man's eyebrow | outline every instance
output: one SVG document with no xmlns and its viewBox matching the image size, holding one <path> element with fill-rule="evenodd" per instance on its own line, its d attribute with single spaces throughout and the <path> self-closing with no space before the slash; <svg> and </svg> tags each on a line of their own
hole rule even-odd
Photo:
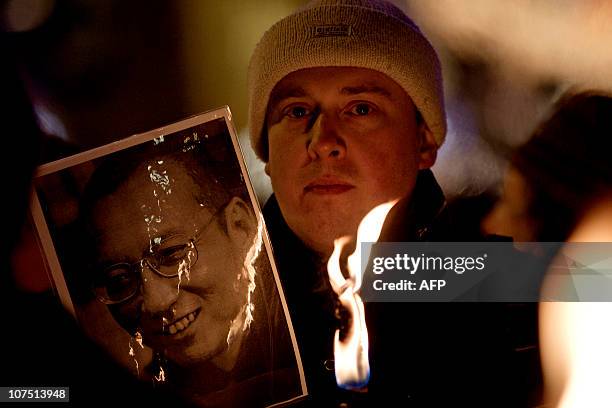
<svg viewBox="0 0 612 408">
<path fill-rule="evenodd" d="M 303 97 L 307 95 L 306 91 L 301 87 L 297 86 L 295 87 L 291 87 L 283 89 L 273 91 L 272 95 L 270 99 L 270 107 L 285 99 L 293 97 Z"/>
<path fill-rule="evenodd" d="M 341 94 L 346 95 L 353 95 L 365 93 L 372 93 L 381 95 L 389 99 L 393 99 L 391 93 L 386 89 L 382 87 L 374 85 L 362 85 L 358 86 L 353 86 L 345 87 L 341 89 Z"/>
<path fill-rule="evenodd" d="M 96 260 L 93 265 L 94 271 L 96 273 L 102 273 L 108 268 L 115 265 L 120 264 L 126 263 L 127 264 L 131 264 L 136 261 L 131 259 L 126 256 L 122 256 L 115 259 L 104 258 Z"/>
</svg>

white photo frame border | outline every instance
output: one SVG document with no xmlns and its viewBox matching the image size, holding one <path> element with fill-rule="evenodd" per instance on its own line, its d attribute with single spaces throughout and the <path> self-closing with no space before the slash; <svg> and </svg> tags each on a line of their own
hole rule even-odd
<svg viewBox="0 0 612 408">
<path fill-rule="evenodd" d="M 212 121 L 223 118 L 228 131 L 231 137 L 233 147 L 241 169 L 246 187 L 258 222 L 262 223 L 263 242 L 266 250 L 287 324 L 289 333 L 297 363 L 302 391 L 302 395 L 287 401 L 272 405 L 274 407 L 286 406 L 292 402 L 305 398 L 308 394 L 302 361 L 283 289 L 273 255 L 273 251 L 263 216 L 238 139 L 237 132 L 233 123 L 230 109 L 228 105 L 204 112 L 146 132 L 135 134 L 126 138 L 64 158 L 38 166 L 34 173 L 34 179 L 54 173 L 81 164 L 154 140 Z M 45 260 L 45 266 L 53 286 L 64 308 L 76 319 L 77 315 L 61 266 L 36 188 L 32 188 L 30 204 L 30 213 L 36 232 L 37 238 Z"/>
</svg>

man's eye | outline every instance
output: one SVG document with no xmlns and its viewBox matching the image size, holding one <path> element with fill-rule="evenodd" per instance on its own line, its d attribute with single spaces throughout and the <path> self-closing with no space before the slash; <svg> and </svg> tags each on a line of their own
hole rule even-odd
<svg viewBox="0 0 612 408">
<path fill-rule="evenodd" d="M 118 274 L 113 274 L 108 276 L 107 279 L 107 284 L 113 286 L 117 287 L 119 286 L 123 286 L 127 284 L 131 281 L 131 277 L 129 273 L 120 273 Z"/>
<path fill-rule="evenodd" d="M 307 116 L 310 114 L 310 110 L 307 108 L 303 106 L 294 106 L 287 109 L 285 114 L 291 118 L 295 119 L 299 119 Z"/>
<path fill-rule="evenodd" d="M 166 248 L 158 250 L 156 255 L 157 261 L 160 266 L 170 266 L 178 264 L 179 262 L 187 257 L 191 247 L 187 244 L 183 245 L 179 245 Z"/>
<path fill-rule="evenodd" d="M 350 109 L 350 113 L 359 116 L 365 116 L 371 113 L 372 109 L 373 108 L 369 105 L 365 103 L 360 103 L 355 105 Z"/>
<path fill-rule="evenodd" d="M 132 287 L 135 283 L 134 278 L 131 273 L 125 270 L 115 270 L 117 271 L 112 271 L 106 276 L 106 280 L 105 285 L 107 291 L 110 295 L 119 294 L 127 290 Z"/>
</svg>

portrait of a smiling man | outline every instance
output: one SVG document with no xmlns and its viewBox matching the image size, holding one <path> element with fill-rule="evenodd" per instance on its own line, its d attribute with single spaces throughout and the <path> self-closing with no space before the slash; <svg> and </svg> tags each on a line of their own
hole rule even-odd
<svg viewBox="0 0 612 408">
<path fill-rule="evenodd" d="M 80 198 L 78 219 L 70 235 L 64 234 L 59 248 L 70 290 L 89 293 L 89 298 L 81 293 L 73 298 L 83 303 L 94 302 L 107 309 L 115 322 L 134 339 L 152 350 L 152 359 L 142 362 L 142 379 L 153 378 L 191 402 L 205 406 L 264 406 L 298 396 L 302 393 L 297 360 L 268 255 L 263 244 L 263 224 L 252 201 L 224 120 L 220 119 L 120 151 L 98 159 Z"/>
</svg>

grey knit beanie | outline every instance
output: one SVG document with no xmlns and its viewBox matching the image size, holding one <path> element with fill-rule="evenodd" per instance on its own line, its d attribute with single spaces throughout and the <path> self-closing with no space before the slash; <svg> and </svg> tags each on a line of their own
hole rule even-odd
<svg viewBox="0 0 612 408">
<path fill-rule="evenodd" d="M 435 137 L 438 147 L 443 143 L 446 132 L 446 123 L 440 62 L 434 49 L 415 24 L 396 6 L 381 0 L 315 0 L 273 25 L 263 36 L 252 55 L 248 72 L 249 112 L 249 125 L 252 147 L 260 158 L 267 162 L 268 156 L 267 131 L 265 127 L 265 118 L 270 94 L 277 83 L 290 73 L 304 68 L 340 66 L 368 68 L 384 73 L 400 85 L 411 98 Z"/>
</svg>

